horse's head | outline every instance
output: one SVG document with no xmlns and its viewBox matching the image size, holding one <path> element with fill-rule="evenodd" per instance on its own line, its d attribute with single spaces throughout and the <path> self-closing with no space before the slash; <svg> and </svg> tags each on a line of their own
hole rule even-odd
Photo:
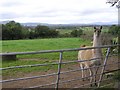
<svg viewBox="0 0 120 90">
<path fill-rule="evenodd" d="M 102 28 L 102 26 L 99 28 L 94 27 L 95 31 L 94 29 L 94 33 L 96 37 L 100 37 Z"/>
</svg>

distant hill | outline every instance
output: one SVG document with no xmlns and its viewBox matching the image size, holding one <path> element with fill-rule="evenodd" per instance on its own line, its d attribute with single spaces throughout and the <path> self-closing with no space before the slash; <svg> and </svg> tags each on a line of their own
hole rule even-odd
<svg viewBox="0 0 120 90">
<path fill-rule="evenodd" d="M 108 25 L 118 24 L 114 22 L 98 22 L 87 24 L 55 24 L 41 23 L 35 23 L 29 22 L 27 23 L 20 23 L 21 25 L 26 26 L 35 26 L 39 25 L 52 26 L 88 26 L 101 25 L 105 25 L 110 26 Z M 5 24 L 9 22 L 10 21 L 0 21 L 0 24 Z"/>
<path fill-rule="evenodd" d="M 10 21 L 0 21 L 0 24 L 5 24 L 9 22 Z"/>
<path fill-rule="evenodd" d="M 29 22 L 27 23 L 20 23 L 21 25 L 26 26 L 32 26 L 43 25 L 47 25 L 47 26 L 51 24 L 43 23 L 35 23 Z M 7 21 L 0 21 L 0 24 L 5 24 L 11 22 L 9 20 Z M 19 23 L 19 22 L 18 21 L 18 23 Z"/>
</svg>

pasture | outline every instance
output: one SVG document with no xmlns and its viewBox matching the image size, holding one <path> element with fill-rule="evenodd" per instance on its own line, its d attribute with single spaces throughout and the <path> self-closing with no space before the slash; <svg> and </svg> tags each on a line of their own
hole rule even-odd
<svg viewBox="0 0 120 90">
<path fill-rule="evenodd" d="M 54 73 L 52 74 L 57 73 L 57 65 L 50 65 L 46 66 L 40 66 L 42 67 L 41 69 L 39 65 L 37 68 L 33 67 L 27 67 L 23 69 L 24 68 L 4 70 L 3 75 L 3 80 L 12 78 L 11 80 L 17 78 L 21 79 L 21 77 L 25 77 L 28 78 L 34 76 L 32 77 L 36 76 L 40 76 L 40 75 L 44 78 L 38 78 L 26 80 L 21 80 L 16 82 L 16 81 L 11 82 L 3 83 L 3 87 L 7 87 L 11 88 L 15 87 L 19 88 L 36 86 L 47 85 L 51 84 L 52 82 L 56 82 L 56 76 L 53 75 L 52 77 L 50 74 L 52 73 Z M 81 74 L 78 63 L 70 63 L 68 64 L 62 64 L 61 71 L 62 72 L 64 72 L 64 74 L 61 74 L 60 77 L 60 83 L 59 87 L 70 88 L 78 86 L 87 85 L 85 84 L 89 83 L 89 80 L 81 81 Z M 113 64 L 107 67 L 106 66 L 105 71 L 113 70 L 111 69 L 119 68 L 115 65 L 112 65 L 117 62 L 117 57 L 115 56 L 116 57 L 112 56 L 114 57 L 110 57 L 108 62 L 107 63 L 107 64 Z M 114 85 L 114 81 L 111 82 L 108 78 L 108 81 L 105 81 L 101 84 L 104 85 L 109 84 L 109 82 L 113 84 L 111 84 L 110 83 L 111 87 Z M 50 76 L 44 77 L 46 74 L 49 74 Z M 67 60 L 65 59 L 61 60 L 64 62 Z M 32 63 L 31 61 L 32 65 L 33 63 L 39 60 L 34 60 L 34 62 Z M 21 61 L 27 61 L 25 60 L 19 60 L 19 61 L 23 62 Z M 52 87 L 56 87 L 53 85 L 49 86 Z M 104 79 L 106 80 L 106 78 L 104 75 Z M 72 71 L 70 72 L 68 74 L 68 71 Z M 43 62 L 46 63 L 50 63 L 48 62 Z M 64 58 L 64 54 L 63 52 L 63 56 Z M 53 60 L 54 62 L 57 60 Z M 77 70 L 77 72 L 75 71 L 73 70 Z M 27 59 L 30 61 L 32 60 Z M 99 74 L 101 71 L 100 69 Z M 25 70 L 30 70 L 28 71 Z M 12 71 L 12 76 L 11 74 Z M 73 61 L 75 61 L 74 59 Z M 13 62 L 15 62 L 14 60 Z M 5 73 L 6 71 L 6 75 Z M 30 65 L 30 62 L 29 63 Z M 19 64 L 20 66 L 20 63 Z M 110 86 L 109 87 L 110 89 Z"/>
<path fill-rule="evenodd" d="M 8 40 L 2 41 L 2 52 L 26 52 L 33 51 L 50 50 L 58 50 L 63 49 L 78 48 L 82 45 L 85 45 L 83 44 L 90 46 L 92 45 L 90 39 L 76 38 L 51 38 L 47 39 L 43 39 L 25 40 L 12 40 L 6 41 Z M 57 52 L 53 53 L 37 54 L 21 55 L 17 55 L 18 60 L 14 61 L 2 61 L 2 66 L 3 68 L 13 66 L 29 65 L 38 64 L 45 64 L 58 63 L 59 59 L 59 54 L 61 53 L 56 53 Z M 15 78 L 27 77 L 43 75 L 43 76 L 47 74 L 56 73 L 58 68 L 58 66 L 56 65 L 50 65 L 46 66 L 31 67 L 21 68 L 17 68 L 15 69 L 3 70 L 2 76 L 3 74 L 3 80 L 9 79 L 12 78 L 14 79 Z M 81 85 L 88 83 L 88 81 L 84 81 L 84 82 L 80 80 L 79 79 L 81 77 L 81 73 L 80 71 L 76 72 L 74 72 L 75 69 L 79 70 L 79 64 L 75 62 L 67 64 L 62 64 L 61 69 L 62 72 L 67 72 L 70 70 L 72 71 L 73 69 L 73 72 L 62 74 L 60 76 L 60 82 L 64 82 L 65 80 L 69 80 L 68 81 L 72 79 L 73 80 L 72 83 L 64 83 L 64 85 L 62 87 L 60 83 L 60 87 L 68 88 Z M 39 78 L 28 80 L 24 80 L 14 83 L 16 82 L 10 82 L 3 84 L 3 87 L 7 87 L 6 86 L 10 88 L 17 87 L 26 87 L 39 85 L 54 82 L 56 82 L 56 76 L 51 76 L 49 77 L 44 78 Z M 78 51 L 74 51 L 70 52 L 63 52 L 63 62 L 73 61 L 77 60 Z M 117 57 L 115 56 L 113 56 L 109 58 L 109 62 L 106 63 L 110 64 L 118 62 L 117 61 Z M 112 65 L 114 66 L 107 66 L 105 69 L 106 72 L 119 67 Z M 84 33 L 88 33 L 88 31 L 93 29 L 87 28 L 83 28 L 85 29 Z M 72 31 L 70 30 L 66 31 L 67 32 L 62 31 L 61 33 L 69 33 Z M 110 82 L 109 80 L 106 82 L 101 83 L 103 84 L 103 85 Z M 91 36 L 92 34 L 92 32 L 90 31 L 89 35 Z M 111 88 L 114 84 L 112 82 Z M 106 79 L 105 75 L 104 78 Z M 79 80 L 77 81 L 76 81 L 77 79 Z M 51 87 L 56 87 L 54 86 L 53 86 Z M 75 78 L 76 80 L 74 80 Z"/>
<path fill-rule="evenodd" d="M 50 50 L 54 50 L 65 49 L 74 48 L 78 48 L 82 45 L 84 44 L 88 45 L 92 44 L 90 43 L 91 41 L 79 38 L 51 38 L 49 39 L 42 39 L 26 40 L 16 40 L 2 41 L 2 52 L 24 52 L 33 51 Z M 50 53 L 48 54 L 39 54 L 31 55 L 33 54 L 29 55 L 17 55 L 18 60 L 14 61 L 2 61 L 2 67 L 17 66 L 21 65 L 38 64 L 48 63 L 57 62 L 59 59 L 59 53 Z M 34 67 L 30 69 L 27 68 L 23 69 L 19 69 L 15 71 L 13 69 L 12 73 L 13 72 L 12 74 L 10 69 L 10 72 L 9 70 L 2 73 L 5 75 L 16 75 L 17 72 L 21 71 L 25 73 L 27 73 L 33 71 L 37 71 L 41 70 L 42 71 L 46 71 L 50 69 L 51 68 L 57 69 L 57 66 L 53 67 L 53 66 L 44 67 L 46 66 L 38 68 Z M 69 60 L 67 61 L 73 60 L 77 60 L 77 53 L 79 52 L 67 52 L 63 53 L 65 54 L 63 58 L 65 60 Z"/>
<path fill-rule="evenodd" d="M 89 45 L 90 43 L 90 41 L 84 39 L 78 38 L 50 38 L 48 39 L 41 39 L 25 40 L 14 40 L 2 41 L 2 52 L 19 52 L 32 51 L 47 50 L 63 49 L 70 48 L 78 48 L 80 45 L 85 44 Z"/>
</svg>

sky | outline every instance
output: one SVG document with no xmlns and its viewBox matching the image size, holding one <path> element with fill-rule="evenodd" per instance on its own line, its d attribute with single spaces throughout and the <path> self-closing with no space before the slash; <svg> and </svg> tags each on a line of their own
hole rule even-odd
<svg viewBox="0 0 120 90">
<path fill-rule="evenodd" d="M 23 23 L 30 22 L 46 23 L 53 24 L 87 24 L 99 22 L 108 23 L 117 23 L 118 21 L 118 11 L 116 7 L 109 7 L 112 5 L 106 3 L 107 0 L 0 0 L 0 21 L 13 20 L 17 22 Z"/>
</svg>

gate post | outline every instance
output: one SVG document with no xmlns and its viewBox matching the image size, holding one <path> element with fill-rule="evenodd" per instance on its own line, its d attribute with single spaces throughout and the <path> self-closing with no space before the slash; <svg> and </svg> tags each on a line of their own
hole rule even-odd
<svg viewBox="0 0 120 90">
<path fill-rule="evenodd" d="M 104 62 L 102 70 L 100 76 L 98 84 L 98 87 L 100 87 L 101 80 L 102 80 L 105 68 L 107 61 L 110 51 L 110 46 L 107 51 L 107 52 Z"/>
<path fill-rule="evenodd" d="M 55 86 L 56 90 L 58 90 L 59 83 L 60 77 L 61 66 L 62 60 L 62 56 L 63 52 L 61 50 L 60 54 L 58 66 L 58 70 L 56 82 L 56 88 Z"/>
</svg>

